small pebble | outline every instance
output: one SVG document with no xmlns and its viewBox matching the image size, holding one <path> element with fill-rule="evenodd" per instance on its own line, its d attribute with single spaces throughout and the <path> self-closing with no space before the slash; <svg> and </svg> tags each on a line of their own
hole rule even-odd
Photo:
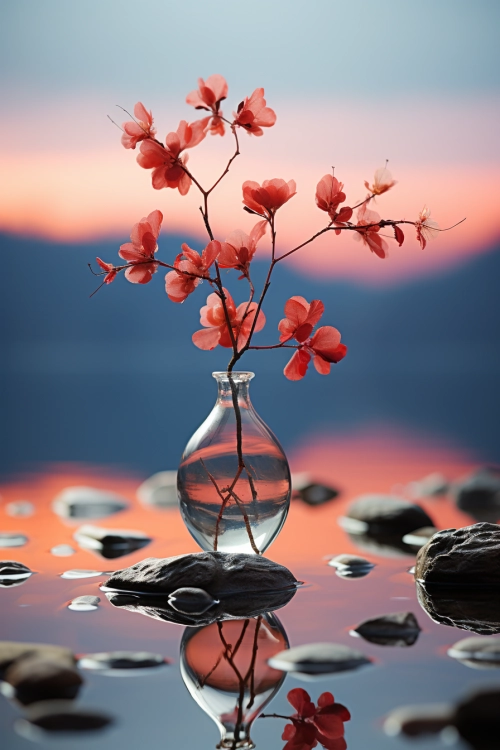
<svg viewBox="0 0 500 750">
<path fill-rule="evenodd" d="M 63 557 L 70 556 L 75 554 L 76 550 L 68 544 L 61 544 L 53 547 L 50 551 L 54 556 Z"/>
<path fill-rule="evenodd" d="M 500 668 L 500 638 L 486 637 L 470 637 L 457 642 L 448 651 L 448 655 L 467 666 L 478 669 L 483 669 Z"/>
<path fill-rule="evenodd" d="M 113 723 L 113 718 L 96 710 L 76 706 L 72 701 L 61 700 L 59 701 L 42 701 L 37 703 L 26 712 L 25 717 L 17 720 L 14 727 L 20 735 L 28 739 L 38 741 L 46 741 L 48 735 L 54 733 L 57 737 L 68 732 L 83 732 L 100 730 Z"/>
<path fill-rule="evenodd" d="M 165 667 L 167 663 L 163 656 L 154 653 L 142 652 L 115 651 L 83 655 L 78 662 L 78 668 L 99 672 L 103 674 L 110 674 L 127 675 L 132 672 L 139 673 L 143 670 L 161 667 Z"/>
<path fill-rule="evenodd" d="M 143 505 L 163 509 L 178 507 L 177 484 L 177 471 L 171 470 L 156 473 L 143 482 L 137 490 L 137 496 L 139 500 Z"/>
<path fill-rule="evenodd" d="M 70 610 L 83 612 L 84 611 L 91 611 L 97 609 L 100 601 L 100 598 L 96 596 L 85 595 L 76 598 L 72 600 L 68 607 Z"/>
<path fill-rule="evenodd" d="M 7 504 L 5 509 L 8 515 L 12 517 L 28 517 L 34 514 L 35 510 L 35 506 L 31 503 L 27 501 L 14 501 Z"/>
<path fill-rule="evenodd" d="M 267 661 L 272 668 L 300 675 L 322 675 L 353 670 L 363 666 L 369 665 L 371 661 L 360 652 L 342 644 L 324 643 L 316 643 L 293 647 L 277 654 Z"/>
<path fill-rule="evenodd" d="M 110 492 L 91 487 L 76 486 L 66 488 L 53 500 L 52 507 L 54 513 L 63 518 L 75 519 L 88 518 L 102 518 L 127 509 L 128 503 L 125 498 Z"/>
<path fill-rule="evenodd" d="M 71 579 L 69 580 L 78 579 L 82 579 L 100 576 L 103 575 L 108 575 L 110 574 L 103 571 L 88 570 L 78 569 L 74 569 L 63 572 L 60 577 L 64 579 Z"/>
<path fill-rule="evenodd" d="M 34 573 L 28 567 L 20 563 L 13 561 L 0 561 L 0 587 L 6 587 L 19 585 L 27 580 Z"/>
<path fill-rule="evenodd" d="M 428 526 L 430 527 L 423 527 L 407 534 L 403 536 L 402 542 L 411 546 L 420 548 L 424 546 L 434 534 L 438 532 L 437 528 Z"/>
<path fill-rule="evenodd" d="M 0 548 L 5 548 L 20 547 L 25 545 L 28 541 L 28 537 L 20 533 L 14 533 L 2 532 L 0 535 Z"/>
</svg>

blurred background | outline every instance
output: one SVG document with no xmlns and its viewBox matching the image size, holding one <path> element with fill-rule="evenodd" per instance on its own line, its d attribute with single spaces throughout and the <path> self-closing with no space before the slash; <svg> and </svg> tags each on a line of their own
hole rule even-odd
<svg viewBox="0 0 500 750">
<path fill-rule="evenodd" d="M 174 190 L 153 191 L 150 176 L 120 144 L 120 132 L 107 117 L 122 123 L 139 99 L 153 112 L 160 137 L 199 116 L 184 100 L 199 78 L 220 72 L 229 82 L 226 116 L 257 87 L 264 86 L 267 102 L 277 113 L 277 123 L 260 138 L 241 136 L 242 153 L 211 203 L 213 226 L 221 240 L 236 227 L 249 231 L 255 219 L 241 210 L 241 182 L 278 177 L 297 181 L 297 195 L 279 212 L 278 245 L 283 253 L 325 225 L 325 216 L 314 206 L 315 185 L 334 166 L 351 204 L 365 197 L 364 182 L 386 161 L 398 184 L 373 207 L 385 217 L 415 219 L 425 203 L 442 228 L 467 217 L 467 221 L 420 249 L 411 230 L 400 249 L 393 241 L 389 257 L 382 261 L 350 237 L 331 237 L 308 247 L 278 267 L 265 307 L 267 326 L 254 343 L 274 344 L 285 300 L 293 294 L 325 301 L 324 323 L 338 327 L 350 353 L 326 378 L 312 370 L 296 384 L 284 379 L 285 352 L 251 352 L 241 365 L 258 373 L 252 386 L 253 403 L 294 459 L 310 446 L 370 434 L 370 446 L 407 434 L 416 445 L 444 444 L 474 462 L 499 461 L 500 224 L 497 203 L 500 156 L 499 4 L 495 0 L 423 2 L 311 0 L 307 3 L 215 0 L 211 3 L 150 1 L 145 7 L 126 0 L 79 4 L 58 0 L 15 0 L 0 9 L 1 118 L 0 285 L 0 414 L 3 435 L 0 472 L 9 475 L 63 462 L 112 467 L 140 476 L 176 467 L 186 441 L 211 408 L 217 390 L 210 372 L 226 368 L 228 351 L 199 352 L 190 341 L 209 290 L 205 284 L 181 306 L 168 301 L 160 271 L 148 286 L 131 285 L 122 277 L 90 298 L 97 284 L 86 265 L 98 256 L 113 263 L 133 224 L 158 207 L 165 215 L 158 256 L 171 263 L 184 241 L 199 249 L 206 243 L 195 189 L 184 199 Z M 233 149 L 230 138 L 209 137 L 190 154 L 190 167 L 203 183 L 215 180 Z M 269 248 L 264 241 L 253 273 L 262 285 Z M 232 273 L 227 280 L 237 304 L 245 298 L 245 284 Z M 369 457 L 366 450 L 359 455 L 360 467 Z"/>
</svg>

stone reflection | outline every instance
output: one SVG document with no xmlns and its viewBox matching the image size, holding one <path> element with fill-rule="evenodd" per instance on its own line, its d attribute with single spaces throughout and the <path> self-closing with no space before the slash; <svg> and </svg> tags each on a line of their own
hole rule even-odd
<svg viewBox="0 0 500 750">
<path fill-rule="evenodd" d="M 182 677 L 191 695 L 198 704 L 216 723 L 221 733 L 221 739 L 216 748 L 255 748 L 250 736 L 251 725 L 280 688 L 285 678 L 285 673 L 270 667 L 267 662 L 271 657 L 289 647 L 287 636 L 279 620 L 275 615 L 268 613 L 257 617 L 235 620 L 218 621 L 206 626 L 186 629 L 182 638 L 180 663 Z"/>
<path fill-rule="evenodd" d="M 417 599 L 420 605 L 433 621 L 437 623 L 470 631 L 480 635 L 500 634 L 500 603 L 497 589 L 466 588 L 426 585 L 416 582 Z"/>
</svg>

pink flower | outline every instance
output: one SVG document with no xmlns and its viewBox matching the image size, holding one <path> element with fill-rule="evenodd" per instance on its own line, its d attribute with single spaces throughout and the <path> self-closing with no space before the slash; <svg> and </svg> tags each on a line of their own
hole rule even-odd
<svg viewBox="0 0 500 750">
<path fill-rule="evenodd" d="M 118 272 L 113 264 L 105 262 L 98 257 L 97 256 L 96 261 L 101 268 L 108 273 L 107 274 L 102 282 L 108 284 L 112 282 L 116 276 Z"/>
<path fill-rule="evenodd" d="M 192 337 L 193 343 L 199 348 L 205 350 L 212 350 L 218 345 L 228 348 L 232 347 L 231 337 L 229 332 L 221 299 L 217 293 L 211 293 L 207 299 L 207 305 L 200 309 L 200 322 L 205 328 L 194 333 Z M 250 304 L 242 303 L 236 308 L 233 299 L 227 290 L 223 289 L 228 314 L 233 335 L 239 348 L 246 344 L 253 324 L 258 305 L 254 301 Z M 260 311 L 255 327 L 256 332 L 262 330 L 265 324 L 265 315 Z"/>
<path fill-rule="evenodd" d="M 132 227 L 131 234 L 131 242 L 123 244 L 120 248 L 118 255 L 131 264 L 124 273 L 129 282 L 142 284 L 149 283 L 159 264 L 154 260 L 157 249 L 157 239 L 160 233 L 163 216 L 159 210 L 155 210 Z"/>
<path fill-rule="evenodd" d="M 244 101 L 239 104 L 237 113 L 233 113 L 234 119 L 234 124 L 245 128 L 249 134 L 259 136 L 263 135 L 262 127 L 270 127 L 274 125 L 276 121 L 276 115 L 274 111 L 266 106 L 266 101 L 264 98 L 264 88 L 257 88 L 250 97 L 246 97 Z"/>
<path fill-rule="evenodd" d="M 220 106 L 221 101 L 227 97 L 228 87 L 226 80 L 221 75 L 212 75 L 205 81 L 201 78 L 198 79 L 198 89 L 191 92 L 186 98 L 186 102 L 198 109 L 204 109 L 212 112 L 212 117 L 206 118 L 203 121 L 209 129 L 212 135 L 218 134 L 223 136 L 225 132 L 224 122 L 221 120 L 222 113 Z"/>
<path fill-rule="evenodd" d="M 305 375 L 312 356 L 313 364 L 318 372 L 325 375 L 329 373 L 331 368 L 331 363 L 337 363 L 343 359 L 347 352 L 347 347 L 340 343 L 341 336 L 338 330 L 330 326 L 320 327 L 311 338 L 312 330 L 322 316 L 325 307 L 320 300 L 314 300 L 309 304 L 303 297 L 297 296 L 289 299 L 285 305 L 285 318 L 281 320 L 278 326 L 280 333 L 280 342 L 284 343 L 294 337 L 300 345 L 284 369 L 285 376 L 291 380 L 301 380 Z"/>
<path fill-rule="evenodd" d="M 174 267 L 179 270 L 173 270 L 166 274 L 165 280 L 166 284 L 166 292 L 169 298 L 174 302 L 181 303 L 189 296 L 201 282 L 203 278 L 209 278 L 208 270 L 217 258 L 221 250 L 221 243 L 215 240 L 206 246 L 201 255 L 186 244 L 182 244 L 182 252 L 176 258 L 174 262 Z"/>
<path fill-rule="evenodd" d="M 153 120 L 152 113 L 147 111 L 142 103 L 138 102 L 134 108 L 134 114 L 137 121 L 129 121 L 123 124 L 123 128 L 124 132 L 121 138 L 121 142 L 124 147 L 128 149 L 135 149 L 137 143 L 145 139 L 152 138 L 156 135 L 156 131 L 153 127 Z"/>
<path fill-rule="evenodd" d="M 417 239 L 419 242 L 422 249 L 425 249 L 428 240 L 435 238 L 439 232 L 439 224 L 434 220 L 430 219 L 431 210 L 424 206 L 420 213 L 416 222 L 415 223 L 415 227 L 417 231 Z"/>
<path fill-rule="evenodd" d="M 343 190 L 343 183 L 339 182 L 336 178 L 327 173 L 319 182 L 316 189 L 316 205 L 322 210 L 327 212 L 332 220 L 335 218 L 339 204 L 346 200 L 346 196 Z"/>
<path fill-rule="evenodd" d="M 384 167 L 376 170 L 374 177 L 374 182 L 371 187 L 367 181 L 364 182 L 365 187 L 374 195 L 381 195 L 393 187 L 397 182 L 392 179 L 392 175 L 386 167 Z"/>
<path fill-rule="evenodd" d="M 240 271 L 242 275 L 238 278 L 248 276 L 250 264 L 254 256 L 258 242 L 265 233 L 267 226 L 267 221 L 259 221 L 252 229 L 249 236 L 241 230 L 235 230 L 229 234 L 222 246 L 218 261 L 221 268 L 233 268 Z"/>
<path fill-rule="evenodd" d="M 354 239 L 358 241 L 362 240 L 369 248 L 373 252 L 379 257 L 383 259 L 387 256 L 388 246 L 384 239 L 379 236 L 380 226 L 377 225 L 381 218 L 377 212 L 369 210 L 365 202 L 357 212 L 357 230 L 354 234 Z M 366 225 L 369 228 L 363 229 Z"/>
<path fill-rule="evenodd" d="M 261 187 L 257 182 L 251 181 L 245 181 L 242 186 L 243 192 L 243 202 L 246 208 L 262 216 L 271 217 L 276 211 L 296 194 L 296 184 L 294 180 L 290 180 L 288 183 L 281 179 L 276 178 L 271 180 L 265 180 Z"/>
<path fill-rule="evenodd" d="M 154 140 L 142 141 L 140 149 L 141 153 L 136 157 L 140 166 L 146 169 L 153 169 L 152 176 L 152 184 L 154 189 L 161 189 L 165 187 L 178 188 L 181 195 L 186 195 L 190 188 L 192 180 L 183 167 L 187 162 L 187 154 L 181 157 L 182 151 L 188 148 L 192 148 L 200 143 L 206 137 L 206 122 L 201 120 L 190 124 L 185 121 L 181 121 L 176 132 L 169 133 L 166 138 L 166 147 Z"/>
<path fill-rule="evenodd" d="M 292 725 L 286 725 L 282 737 L 288 742 L 282 750 L 309 750 L 317 746 L 318 742 L 328 750 L 345 750 L 347 746 L 344 739 L 344 722 L 349 721 L 351 717 L 347 708 L 341 704 L 335 703 L 333 695 L 326 691 L 319 696 L 317 708 L 312 701 L 308 693 L 301 688 L 296 688 L 288 692 L 287 699 L 296 710 L 295 714 L 291 717 Z"/>
</svg>

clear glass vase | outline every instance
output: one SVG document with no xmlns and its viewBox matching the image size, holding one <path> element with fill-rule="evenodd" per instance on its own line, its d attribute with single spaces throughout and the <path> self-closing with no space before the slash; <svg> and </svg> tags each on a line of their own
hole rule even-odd
<svg viewBox="0 0 500 750">
<path fill-rule="evenodd" d="M 222 552 L 263 553 L 277 536 L 285 521 L 289 506 L 291 491 L 290 471 L 286 457 L 277 439 L 255 411 L 249 398 L 249 384 L 254 375 L 249 372 L 216 372 L 212 374 L 218 385 L 218 394 L 214 408 L 189 441 L 184 452 L 178 472 L 178 493 L 181 512 L 188 530 L 203 550 L 217 550 Z"/>
<path fill-rule="evenodd" d="M 225 621 L 198 628 L 187 627 L 182 639 L 180 665 L 182 678 L 192 697 L 218 727 L 222 738 L 216 748 L 249 750 L 255 746 L 250 737 L 251 725 L 279 690 L 285 678 L 285 673 L 271 668 L 266 662 L 279 652 L 289 648 L 287 636 L 278 618 L 271 613 L 257 618 Z"/>
</svg>

